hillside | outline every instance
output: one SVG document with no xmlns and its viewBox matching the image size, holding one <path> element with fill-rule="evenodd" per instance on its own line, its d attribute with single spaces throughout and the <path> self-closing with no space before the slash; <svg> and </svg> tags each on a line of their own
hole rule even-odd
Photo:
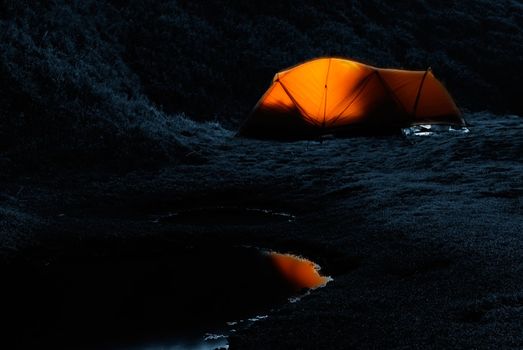
<svg viewBox="0 0 523 350">
<path fill-rule="evenodd" d="M 384 1 L 332 1 L 327 4 L 319 1 L 269 1 L 259 4 L 236 1 L 129 1 L 56 1 L 1 1 L 0 7 L 0 147 L 2 164 L 29 163 L 117 164 L 130 167 L 178 159 L 192 149 L 179 135 L 186 133 L 196 137 L 205 132 L 188 120 L 217 122 L 234 131 L 264 91 L 276 71 L 313 57 L 327 55 L 344 56 L 379 66 L 424 69 L 430 66 L 446 85 L 463 109 L 523 114 L 523 106 L 518 95 L 523 59 L 523 6 L 517 1 L 399 1 L 392 5 Z"/>
</svg>

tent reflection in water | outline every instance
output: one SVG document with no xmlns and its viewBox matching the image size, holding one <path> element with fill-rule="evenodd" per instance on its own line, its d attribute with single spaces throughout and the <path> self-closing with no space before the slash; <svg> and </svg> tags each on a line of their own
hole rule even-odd
<svg viewBox="0 0 523 350">
<path fill-rule="evenodd" d="M 254 108 L 251 114 L 240 129 L 239 135 L 258 138 L 295 139 L 318 136 L 324 134 L 363 133 L 380 133 L 414 125 L 431 124 L 465 126 L 464 120 L 454 101 L 441 82 L 437 80 L 430 69 L 423 71 L 412 71 L 393 69 L 383 69 L 340 58 L 318 58 L 280 72 L 275 75 L 272 84 Z"/>
</svg>

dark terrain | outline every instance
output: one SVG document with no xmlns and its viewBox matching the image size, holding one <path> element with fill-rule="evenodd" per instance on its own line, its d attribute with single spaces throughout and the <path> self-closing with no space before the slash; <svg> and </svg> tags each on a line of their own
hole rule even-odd
<svg viewBox="0 0 523 350">
<path fill-rule="evenodd" d="M 237 1 L 146 1 L 56 1 L 0 1 L 0 240 L 3 318 L 10 325 L 1 331 L 6 348 L 96 348 L 129 341 L 129 335 L 156 336 L 163 339 L 191 332 L 201 319 L 213 326 L 213 313 L 227 320 L 269 313 L 269 317 L 239 330 L 229 337 L 230 349 L 319 348 L 523 348 L 523 273 L 523 140 L 521 92 L 523 53 L 523 5 L 518 1 L 402 1 L 391 4 L 380 1 L 271 1 L 258 5 Z M 235 130 L 267 87 L 275 71 L 322 54 L 342 56 L 381 66 L 423 70 L 430 65 L 463 109 L 470 133 L 451 132 L 424 137 L 363 137 L 286 143 L 235 138 Z M 263 266 L 256 248 L 300 254 L 319 264 L 334 281 L 294 303 L 286 303 L 286 285 Z"/>
</svg>

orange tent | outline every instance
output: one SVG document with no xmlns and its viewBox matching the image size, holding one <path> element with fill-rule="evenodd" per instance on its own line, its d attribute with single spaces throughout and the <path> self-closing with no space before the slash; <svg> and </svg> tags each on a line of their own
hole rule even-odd
<svg viewBox="0 0 523 350">
<path fill-rule="evenodd" d="M 427 71 L 413 71 L 377 68 L 350 60 L 337 58 L 319 58 L 298 65 L 282 71 L 276 74 L 270 87 L 257 103 L 252 112 L 239 131 L 239 135 L 263 138 L 300 138 L 332 133 L 368 132 L 372 133 L 391 130 L 418 124 L 431 124 L 466 125 L 459 110 L 443 85 L 435 77 L 429 68 Z"/>
</svg>

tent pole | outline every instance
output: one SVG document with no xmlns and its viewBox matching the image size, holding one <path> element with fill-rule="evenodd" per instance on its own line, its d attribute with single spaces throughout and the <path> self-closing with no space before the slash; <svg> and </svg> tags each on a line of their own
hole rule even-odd
<svg viewBox="0 0 523 350">
<path fill-rule="evenodd" d="M 414 118 L 416 117 L 416 113 L 422 88 L 426 77 L 429 72 L 430 70 L 431 72 L 431 67 L 428 67 L 424 74 L 420 83 L 415 101 L 415 105 L 414 103 L 412 114 Z"/>
</svg>

